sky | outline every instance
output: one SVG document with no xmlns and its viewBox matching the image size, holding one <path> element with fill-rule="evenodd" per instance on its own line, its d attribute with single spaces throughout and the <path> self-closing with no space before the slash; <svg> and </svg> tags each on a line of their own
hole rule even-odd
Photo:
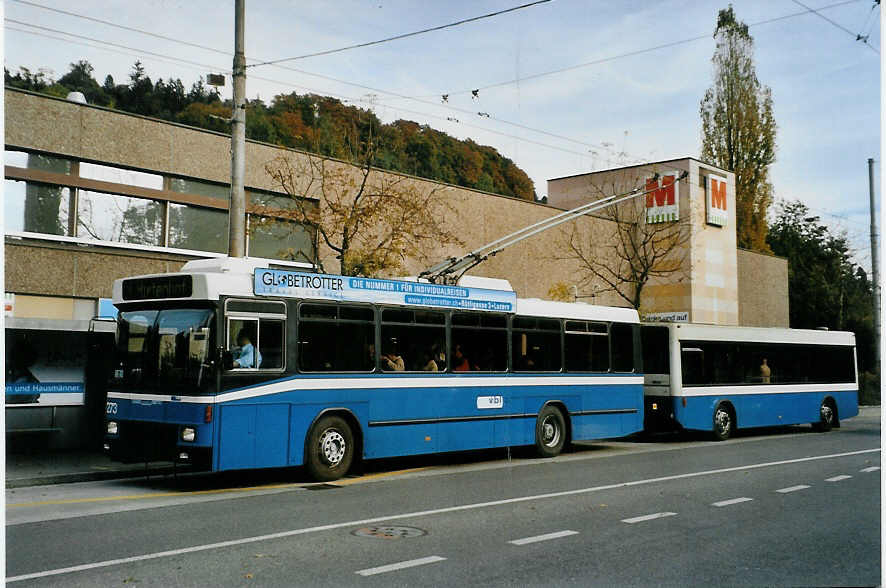
<svg viewBox="0 0 886 588">
<path fill-rule="evenodd" d="M 247 96 L 270 102 L 276 94 L 293 92 L 329 95 L 373 111 L 385 122 L 406 118 L 496 148 L 530 175 L 539 196 L 546 195 L 548 179 L 641 162 L 699 156 L 701 146 L 700 101 L 712 82 L 713 35 L 718 11 L 729 4 L 722 1 L 680 0 L 649 1 L 555 0 L 438 31 L 362 48 L 271 65 L 251 65 L 247 71 Z M 751 26 L 758 79 L 773 91 L 778 147 L 771 173 L 776 199 L 801 200 L 835 232 L 846 232 L 860 265 L 870 269 L 868 158 L 874 158 L 878 203 L 880 182 L 881 114 L 880 6 L 869 0 L 763 0 L 734 1 L 735 16 Z M 187 87 L 209 72 L 230 72 L 234 37 L 234 3 L 203 0 L 142 0 L 138 2 L 85 0 L 61 4 L 47 0 L 5 0 L 4 63 L 13 73 L 22 66 L 60 78 L 74 61 L 88 59 L 100 84 L 108 73 L 123 84 L 138 58 L 151 78 L 180 78 Z M 391 37 L 515 7 L 532 0 L 416 0 L 246 1 L 245 46 L 248 64 L 282 59 Z M 221 95 L 231 97 L 230 76 Z M 57 8 L 77 15 L 57 13 L 39 6 Z M 858 34 L 869 35 L 867 44 L 855 39 Z"/>
</svg>

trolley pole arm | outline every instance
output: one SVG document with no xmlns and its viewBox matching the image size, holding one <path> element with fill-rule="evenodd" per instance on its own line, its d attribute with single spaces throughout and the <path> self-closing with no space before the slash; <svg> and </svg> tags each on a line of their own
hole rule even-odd
<svg viewBox="0 0 886 588">
<path fill-rule="evenodd" d="M 459 272 L 459 277 L 472 268 L 506 248 L 539 233 L 582 216 L 660 189 L 645 190 L 642 186 L 630 191 L 605 197 L 579 206 L 520 229 L 482 246 L 458 258 L 452 257 L 439 263 L 420 273 L 418 277 L 426 277 L 432 282 Z M 688 176 L 688 172 L 683 171 L 675 181 L 680 181 Z"/>
</svg>

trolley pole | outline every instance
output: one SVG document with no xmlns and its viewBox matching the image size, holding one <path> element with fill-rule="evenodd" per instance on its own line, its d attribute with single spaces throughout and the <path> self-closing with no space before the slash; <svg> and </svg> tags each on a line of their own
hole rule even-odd
<svg viewBox="0 0 886 588">
<path fill-rule="evenodd" d="M 872 275 L 873 315 L 875 366 L 879 366 L 880 358 L 881 332 L 880 307 L 879 254 L 879 236 L 877 228 L 875 205 L 874 164 L 874 159 L 869 157 L 868 162 L 870 209 L 870 227 L 871 249 Z"/>
<path fill-rule="evenodd" d="M 231 177 L 231 195 L 229 213 L 229 257 L 245 257 L 246 212 L 244 186 L 245 164 L 245 98 L 246 64 L 244 44 L 245 14 L 245 0 L 235 0 L 235 53 L 233 61 L 233 103 L 231 145 L 232 160 Z"/>
</svg>

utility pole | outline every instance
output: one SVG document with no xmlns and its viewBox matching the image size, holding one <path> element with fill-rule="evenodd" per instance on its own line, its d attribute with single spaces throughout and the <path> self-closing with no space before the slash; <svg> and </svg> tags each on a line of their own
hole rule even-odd
<svg viewBox="0 0 886 588">
<path fill-rule="evenodd" d="M 231 173 L 231 195 L 229 211 L 229 257 L 245 257 L 246 212 L 244 186 L 245 164 L 245 98 L 246 64 L 244 43 L 245 15 L 245 0 L 235 0 L 235 53 L 233 61 L 233 103 L 231 145 L 232 162 Z"/>
<path fill-rule="evenodd" d="M 881 330 L 880 313 L 880 293 L 879 270 L 879 235 L 877 229 L 875 206 L 874 165 L 874 158 L 868 158 L 870 209 L 870 227 L 871 249 L 872 273 L 873 315 L 875 365 L 879 366 L 880 358 Z"/>
</svg>

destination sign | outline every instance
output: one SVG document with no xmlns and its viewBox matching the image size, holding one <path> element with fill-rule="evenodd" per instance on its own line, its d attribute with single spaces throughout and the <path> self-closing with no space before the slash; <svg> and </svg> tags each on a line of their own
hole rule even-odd
<svg viewBox="0 0 886 588">
<path fill-rule="evenodd" d="M 516 307 L 516 296 L 515 292 L 497 290 L 394 280 L 306 273 L 271 269 L 256 269 L 254 275 L 254 291 L 256 295 L 362 302 L 500 312 L 514 312 Z"/>
<path fill-rule="evenodd" d="M 123 281 L 122 290 L 122 296 L 124 300 L 141 300 L 171 298 L 189 298 L 192 294 L 192 279 L 190 275 L 178 275 L 144 278 L 127 279 Z"/>
</svg>

